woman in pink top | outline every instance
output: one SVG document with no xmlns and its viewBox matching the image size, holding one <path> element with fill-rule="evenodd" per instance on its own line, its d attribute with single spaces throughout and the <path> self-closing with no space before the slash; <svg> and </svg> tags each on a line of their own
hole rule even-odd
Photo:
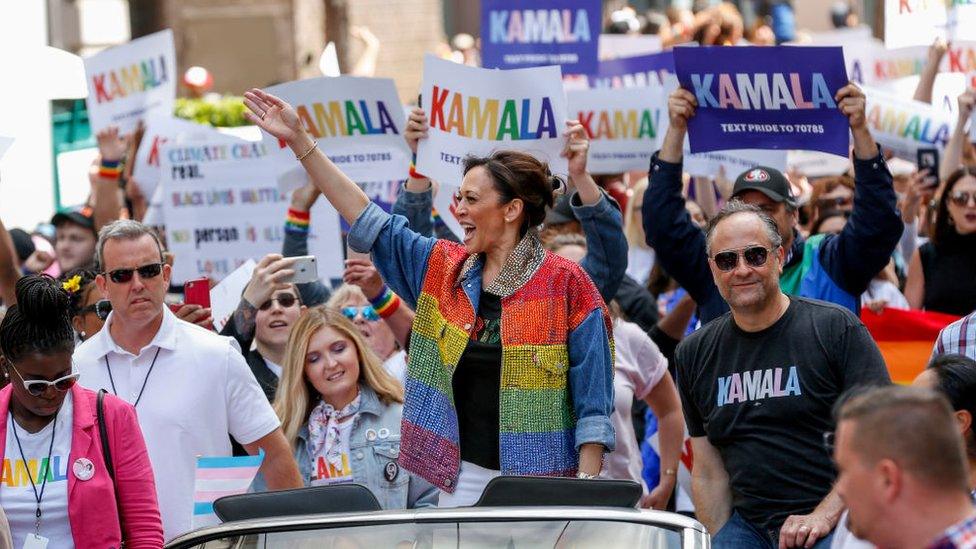
<svg viewBox="0 0 976 549">
<path fill-rule="evenodd" d="M 70 321 L 68 290 L 46 275 L 32 275 L 21 279 L 16 286 L 17 304 L 10 307 L 0 326 L 0 364 L 9 383 L 0 393 L 0 431 L 2 470 L 0 481 L 0 504 L 8 518 L 15 547 L 32 546 L 94 548 L 120 547 L 123 540 L 128 548 L 157 548 L 163 545 L 163 533 L 151 466 L 133 406 L 107 394 L 102 405 L 108 440 L 101 440 L 96 412 L 97 394 L 75 384 L 79 374 L 71 372 L 74 335 Z M 103 444 L 109 446 L 115 478 L 111 478 L 103 458 Z"/>
</svg>

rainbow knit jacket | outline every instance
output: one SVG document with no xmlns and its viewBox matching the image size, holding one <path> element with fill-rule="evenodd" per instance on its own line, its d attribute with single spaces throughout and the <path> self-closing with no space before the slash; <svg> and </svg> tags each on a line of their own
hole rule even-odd
<svg viewBox="0 0 976 549">
<path fill-rule="evenodd" d="M 549 476 L 574 476 L 577 468 L 576 417 L 569 389 L 570 358 L 567 343 L 570 334 L 591 312 L 599 311 L 605 322 L 606 333 L 612 333 L 612 324 L 595 286 L 576 264 L 540 250 L 541 262 L 521 287 L 502 299 L 502 359 L 499 438 L 501 470 L 505 474 Z M 464 248 L 442 240 L 432 249 L 413 327 L 407 377 L 407 394 L 402 429 L 400 465 L 446 491 L 453 491 L 460 467 L 458 419 L 452 396 L 452 375 L 472 335 L 476 313 L 458 281 L 465 279 L 465 266 L 472 267 Z"/>
<path fill-rule="evenodd" d="M 520 242 L 506 265 L 486 291 L 502 297 L 502 363 L 500 397 L 500 465 L 504 474 L 547 476 L 576 474 L 579 445 L 596 442 L 613 451 L 614 434 L 610 416 L 613 410 L 613 351 L 611 318 L 595 286 L 579 265 L 544 251 L 535 236 L 529 235 Z M 452 393 L 452 375 L 473 333 L 481 290 L 483 261 L 477 256 L 469 256 L 462 245 L 419 235 L 410 230 L 404 217 L 392 216 L 370 203 L 350 229 L 348 241 L 353 250 L 372 253 L 373 261 L 390 288 L 417 312 L 410 343 L 399 465 L 446 491 L 455 491 L 460 467 L 458 420 Z"/>
</svg>

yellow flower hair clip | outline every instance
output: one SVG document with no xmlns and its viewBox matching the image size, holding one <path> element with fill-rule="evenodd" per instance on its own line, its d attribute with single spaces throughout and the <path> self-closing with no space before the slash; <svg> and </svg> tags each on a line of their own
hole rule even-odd
<svg viewBox="0 0 976 549">
<path fill-rule="evenodd" d="M 81 286 L 80 284 L 82 278 L 80 275 L 76 275 L 62 283 L 62 288 L 67 292 L 72 294 L 80 290 Z"/>
</svg>

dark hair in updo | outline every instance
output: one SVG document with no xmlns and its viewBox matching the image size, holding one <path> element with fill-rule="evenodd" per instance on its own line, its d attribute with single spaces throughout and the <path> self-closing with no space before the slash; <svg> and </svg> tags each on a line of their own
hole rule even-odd
<svg viewBox="0 0 976 549">
<path fill-rule="evenodd" d="M 67 291 L 69 298 L 69 317 L 72 318 L 79 315 L 89 294 L 94 288 L 94 284 L 97 274 L 95 271 L 83 268 L 77 268 L 61 276 L 59 280 L 65 282 L 72 280 L 75 276 L 79 276 L 79 281 L 78 290 L 73 292 Z"/>
<path fill-rule="evenodd" d="M 7 359 L 15 362 L 27 354 L 36 353 L 47 355 L 59 352 L 72 352 L 74 347 L 74 333 L 70 322 L 69 309 L 70 299 L 68 294 L 57 281 L 47 275 L 30 275 L 19 279 L 15 288 L 17 303 L 9 308 L 0 326 L 0 350 Z"/>
<path fill-rule="evenodd" d="M 523 235 L 529 228 L 542 224 L 546 216 L 546 209 L 553 206 L 556 193 L 563 189 L 563 182 L 549 172 L 547 164 L 526 153 L 515 151 L 496 151 L 484 157 L 470 155 L 465 158 L 463 166 L 464 174 L 477 167 L 483 167 L 489 174 L 495 189 L 501 196 L 501 203 L 505 204 L 517 198 L 524 202 L 524 219 L 522 229 Z"/>
</svg>

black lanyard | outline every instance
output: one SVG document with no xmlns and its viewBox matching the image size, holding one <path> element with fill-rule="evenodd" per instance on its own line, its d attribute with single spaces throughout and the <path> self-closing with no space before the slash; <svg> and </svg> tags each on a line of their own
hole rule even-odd
<svg viewBox="0 0 976 549">
<path fill-rule="evenodd" d="M 149 378 L 158 358 L 161 348 L 162 347 L 158 347 L 145 378 L 139 393 L 132 407 L 136 407 L 140 401 L 147 384 Z M 108 358 L 108 354 L 105 354 L 104 359 L 109 376 L 112 389 L 115 396 L 119 396 L 117 392 Z"/>
<path fill-rule="evenodd" d="M 32 487 L 37 505 L 35 514 L 36 518 L 35 523 L 35 535 L 39 535 L 39 530 L 42 513 L 41 510 L 41 503 L 51 467 L 51 460 L 53 452 L 53 446 L 56 436 L 57 417 L 60 412 L 60 407 L 55 416 L 53 422 L 51 439 L 48 456 L 46 461 L 47 471 L 42 470 L 39 466 L 38 474 L 43 476 L 40 492 L 38 493 L 35 481 L 32 477 L 28 465 L 28 461 L 25 456 L 19 438 L 16 427 L 16 421 L 11 413 L 11 425 L 27 475 Z"/>
</svg>

